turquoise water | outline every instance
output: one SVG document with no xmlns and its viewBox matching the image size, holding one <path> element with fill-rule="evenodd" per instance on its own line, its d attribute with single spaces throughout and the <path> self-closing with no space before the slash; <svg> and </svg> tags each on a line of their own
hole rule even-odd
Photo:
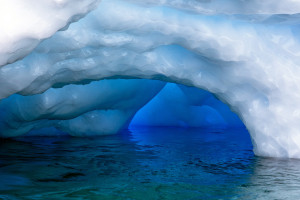
<svg viewBox="0 0 300 200">
<path fill-rule="evenodd" d="M 230 129 L 226 130 L 210 129 L 137 129 L 111 136 L 88 138 L 56 137 L 26 137 L 9 140 L 1 140 L 0 155 L 0 199 L 93 199 L 98 200 L 115 199 L 139 199 L 143 200 L 162 199 L 290 199 L 300 199 L 300 160 L 283 160 L 255 157 L 252 152 L 252 147 L 249 135 L 245 129 Z"/>
</svg>

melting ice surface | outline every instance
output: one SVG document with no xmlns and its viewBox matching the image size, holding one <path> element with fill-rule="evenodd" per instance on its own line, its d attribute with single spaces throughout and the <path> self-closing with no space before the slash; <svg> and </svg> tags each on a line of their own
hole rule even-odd
<svg viewBox="0 0 300 200">
<path fill-rule="evenodd" d="M 162 129 L 138 129 L 120 134 L 91 138 L 53 137 L 27 137 L 2 140 L 0 151 L 0 198 L 5 199 L 120 199 L 198 199 L 296 199 L 300 196 L 299 188 L 300 180 L 299 160 L 279 160 L 268 158 L 255 157 L 253 153 L 249 135 L 245 129 L 175 129 L 166 128 Z"/>
</svg>

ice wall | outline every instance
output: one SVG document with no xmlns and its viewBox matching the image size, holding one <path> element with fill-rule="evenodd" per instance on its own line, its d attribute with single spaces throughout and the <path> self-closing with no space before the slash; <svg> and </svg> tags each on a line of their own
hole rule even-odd
<svg viewBox="0 0 300 200">
<path fill-rule="evenodd" d="M 30 95 L 42 92 L 52 87 L 60 87 L 72 83 L 80 84 L 107 78 L 139 78 L 156 79 L 179 83 L 204 89 L 211 92 L 228 105 L 242 120 L 250 132 L 254 147 L 254 152 L 258 155 L 264 156 L 300 158 L 300 98 L 299 94 L 300 86 L 300 71 L 299 20 L 300 2 L 292 0 L 264 1 L 253 0 L 249 1 L 199 1 L 193 0 L 159 1 L 149 0 L 145 1 L 131 0 L 103 0 L 97 9 L 78 22 L 71 24 L 67 30 L 58 32 L 49 39 L 44 41 L 30 54 L 23 59 L 11 64 L 3 66 L 0 70 L 0 98 L 2 99 L 14 94 Z M 26 43 L 20 51 L 12 52 L 10 56 L 17 55 L 11 62 L 28 53 L 31 45 Z M 36 29 L 44 30 L 43 26 Z M 15 15 L 18 19 L 22 16 Z"/>
</svg>

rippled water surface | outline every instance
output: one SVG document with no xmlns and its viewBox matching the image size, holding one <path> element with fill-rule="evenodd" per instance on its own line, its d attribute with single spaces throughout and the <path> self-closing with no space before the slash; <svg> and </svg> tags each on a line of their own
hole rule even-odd
<svg viewBox="0 0 300 200">
<path fill-rule="evenodd" d="M 95 199 L 99 200 L 114 199 L 139 199 L 143 200 L 162 199 L 288 199 L 300 199 L 300 160 L 283 160 L 255 157 L 252 152 L 252 145 L 247 131 L 243 129 L 215 130 L 209 129 L 137 129 L 117 135 L 92 138 L 50 137 L 25 137 L 12 140 L 2 140 L 0 144 L 0 199 Z"/>
</svg>

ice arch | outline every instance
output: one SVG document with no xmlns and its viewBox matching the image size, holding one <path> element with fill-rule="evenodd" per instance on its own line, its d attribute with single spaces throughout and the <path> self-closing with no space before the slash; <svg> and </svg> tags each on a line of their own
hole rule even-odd
<svg viewBox="0 0 300 200">
<path fill-rule="evenodd" d="M 238 114 L 250 132 L 256 154 L 264 156 L 300 158 L 300 125 L 299 66 L 300 62 L 299 31 L 299 17 L 300 3 L 296 1 L 254 1 L 247 2 L 243 1 L 234 2 L 228 0 L 226 6 L 219 1 L 175 1 L 150 1 L 143 2 L 131 0 L 104 0 L 98 8 L 80 21 L 71 25 L 68 30 L 56 33 L 53 37 L 41 43 L 33 52 L 23 59 L 14 63 L 3 66 L 0 70 L 0 98 L 5 98 L 15 93 L 30 95 L 42 92 L 51 87 L 59 87 L 72 83 L 87 83 L 88 81 L 109 78 L 137 78 L 158 79 L 202 88 L 211 92 L 228 105 Z"/>
</svg>

